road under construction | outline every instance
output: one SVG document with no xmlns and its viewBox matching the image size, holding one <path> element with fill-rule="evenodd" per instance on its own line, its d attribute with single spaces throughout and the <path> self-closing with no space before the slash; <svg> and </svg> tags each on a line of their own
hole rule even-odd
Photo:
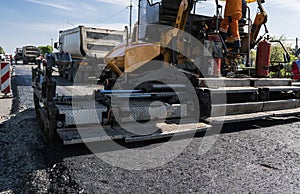
<svg viewBox="0 0 300 194">
<path fill-rule="evenodd" d="M 139 19 L 134 28 L 131 40 L 127 39 L 124 43 L 115 47 L 104 57 L 105 67 L 95 72 L 97 81 L 93 79 L 73 76 L 74 82 L 73 90 L 69 96 L 65 90 L 61 92 L 53 77 L 57 63 L 57 58 L 52 55 L 47 56 L 47 62 L 32 69 L 32 85 L 34 89 L 34 102 L 37 116 L 44 122 L 43 133 L 45 141 L 52 142 L 57 139 L 62 140 L 64 144 L 70 144 L 113 139 L 120 139 L 128 142 L 170 137 L 177 134 L 196 133 L 224 123 L 240 122 L 278 116 L 298 115 L 300 110 L 300 87 L 289 79 L 270 78 L 269 74 L 271 69 L 277 71 L 281 63 L 287 63 L 290 59 L 289 55 L 284 48 L 284 60 L 270 66 L 270 51 L 272 43 L 281 41 L 270 39 L 266 26 L 267 20 L 267 13 L 263 6 L 264 0 L 248 1 L 257 3 L 258 13 L 252 22 L 248 6 L 244 7 L 245 13 L 239 23 L 239 29 L 241 40 L 241 46 L 238 53 L 234 51 L 234 41 L 230 33 L 224 40 L 219 33 L 222 9 L 218 1 L 215 1 L 215 11 L 213 16 L 201 15 L 201 5 L 206 1 L 179 0 L 175 1 L 163 0 L 152 4 L 147 0 L 139 0 Z M 250 67 L 251 52 L 255 48 L 257 53 L 255 67 Z M 85 71 L 79 67 L 76 69 L 78 75 Z M 265 33 L 260 32 L 265 26 Z M 244 63 L 244 67 L 239 66 Z"/>
</svg>

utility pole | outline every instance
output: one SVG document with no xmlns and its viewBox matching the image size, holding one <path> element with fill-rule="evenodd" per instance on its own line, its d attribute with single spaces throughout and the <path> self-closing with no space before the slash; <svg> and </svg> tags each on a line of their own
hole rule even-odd
<svg viewBox="0 0 300 194">
<path fill-rule="evenodd" d="M 130 0 L 130 7 L 129 5 L 130 10 L 130 14 L 129 18 L 130 16 L 129 21 L 129 33 L 131 36 L 132 28 L 132 11 L 133 5 L 132 4 L 132 0 Z"/>
<path fill-rule="evenodd" d="M 51 35 L 48 31 L 47 34 L 51 37 L 50 41 L 52 42 L 50 42 L 52 47 L 53 47 L 53 38 L 52 33 Z"/>
<path fill-rule="evenodd" d="M 53 47 L 53 38 L 51 36 L 51 47 Z"/>
</svg>

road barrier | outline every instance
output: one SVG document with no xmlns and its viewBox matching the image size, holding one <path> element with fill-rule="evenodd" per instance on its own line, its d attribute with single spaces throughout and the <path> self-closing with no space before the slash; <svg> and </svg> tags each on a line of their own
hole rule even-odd
<svg viewBox="0 0 300 194">
<path fill-rule="evenodd" d="M 11 85 L 10 68 L 10 63 L 6 62 L 1 62 L 0 70 L 0 74 L 1 80 L 0 78 L 1 89 L 1 93 L 4 93 L 6 95 L 10 93 L 11 93 Z"/>
</svg>

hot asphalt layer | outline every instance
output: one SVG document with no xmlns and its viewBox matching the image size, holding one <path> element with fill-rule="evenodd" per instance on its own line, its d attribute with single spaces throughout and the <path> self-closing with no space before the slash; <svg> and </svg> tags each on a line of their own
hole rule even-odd
<svg viewBox="0 0 300 194">
<path fill-rule="evenodd" d="M 223 128 L 223 133 L 202 137 L 195 137 L 181 153 L 163 165 L 143 170 L 128 170 L 123 166 L 127 150 L 146 151 L 159 147 L 166 142 L 143 143 L 139 145 L 124 145 L 124 149 L 120 150 L 103 149 L 99 143 L 99 153 L 92 153 L 84 145 L 80 145 L 63 147 L 59 146 L 49 147 L 45 146 L 39 133 L 40 125 L 35 118 L 32 100 L 32 89 L 30 85 L 29 71 L 30 67 L 19 65 L 16 70 L 21 72 L 15 81 L 18 99 L 13 101 L 13 111 L 17 114 L 0 125 L 0 142 L 1 146 L 0 157 L 0 191 L 39 193 L 180 193 L 294 193 L 300 192 L 300 130 L 300 120 L 296 117 L 272 119 L 228 125 Z M 215 143 L 205 152 L 205 139 L 212 137 L 216 139 Z M 128 164 L 137 164 L 139 158 L 128 155 L 127 160 Z M 176 147 L 172 147 L 165 150 L 164 154 L 172 153 Z M 156 155 L 156 159 L 160 159 L 161 155 Z M 107 160 L 107 156 L 113 158 L 113 160 Z M 148 161 L 149 167 L 152 161 Z"/>
</svg>

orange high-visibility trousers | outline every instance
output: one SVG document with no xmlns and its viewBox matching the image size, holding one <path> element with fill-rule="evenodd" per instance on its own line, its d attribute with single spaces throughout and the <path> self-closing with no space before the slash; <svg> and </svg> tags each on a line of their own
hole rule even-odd
<svg viewBox="0 0 300 194">
<path fill-rule="evenodd" d="M 238 23 L 241 18 L 241 16 L 236 15 L 234 16 L 229 16 L 232 18 L 226 17 L 222 20 L 222 21 L 220 25 L 220 31 L 226 33 L 228 32 L 228 28 L 230 27 L 230 30 L 233 37 L 234 41 L 239 40 L 240 40 L 239 29 L 239 23 Z"/>
<path fill-rule="evenodd" d="M 231 33 L 235 41 L 236 40 L 240 40 L 239 31 L 238 21 L 241 19 L 242 15 L 242 0 L 226 0 L 226 3 L 224 12 L 224 18 L 221 23 L 220 26 L 220 31 L 226 33 L 227 33 L 229 27 L 230 27 Z"/>
</svg>

